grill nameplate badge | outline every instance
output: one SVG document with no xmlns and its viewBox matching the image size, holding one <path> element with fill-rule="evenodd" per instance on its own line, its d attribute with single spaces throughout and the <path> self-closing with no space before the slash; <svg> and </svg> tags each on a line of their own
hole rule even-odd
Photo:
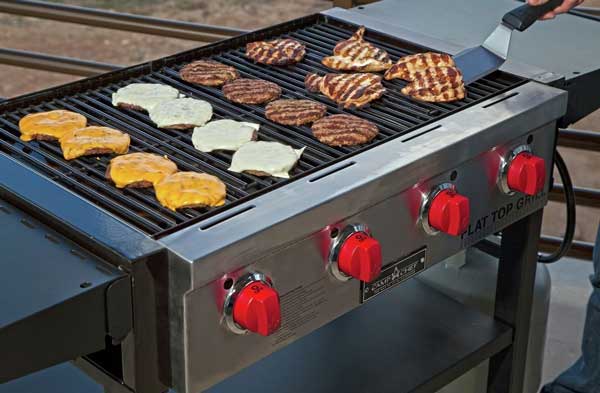
<svg viewBox="0 0 600 393">
<path fill-rule="evenodd" d="M 426 248 L 424 248 L 384 268 L 378 278 L 369 283 L 361 282 L 360 291 L 361 289 L 360 300 L 362 304 L 383 292 L 392 288 L 412 277 L 424 270 L 426 258 Z"/>
</svg>

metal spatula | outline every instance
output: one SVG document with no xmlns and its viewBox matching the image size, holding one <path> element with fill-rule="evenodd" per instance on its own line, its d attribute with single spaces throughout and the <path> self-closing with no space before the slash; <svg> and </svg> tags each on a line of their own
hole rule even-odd
<svg viewBox="0 0 600 393">
<path fill-rule="evenodd" d="M 523 5 L 505 14 L 499 26 L 492 32 L 481 46 L 467 49 L 456 55 L 454 59 L 457 67 L 462 71 L 465 84 L 471 83 L 497 70 L 505 61 L 508 55 L 512 33 L 515 29 L 521 32 L 525 31 L 529 27 L 543 15 L 561 5 L 564 0 L 551 0 L 544 4 L 537 6 Z"/>
</svg>

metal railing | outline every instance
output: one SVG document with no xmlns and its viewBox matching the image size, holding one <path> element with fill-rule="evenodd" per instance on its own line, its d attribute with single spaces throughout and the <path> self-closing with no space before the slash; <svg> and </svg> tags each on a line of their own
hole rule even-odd
<svg viewBox="0 0 600 393">
<path fill-rule="evenodd" d="M 207 25 L 181 21 L 177 21 L 153 17 L 138 15 L 60 4 L 29 0 L 21 0 L 19 1 L 0 1 L 0 12 L 16 15 L 26 16 L 84 25 L 145 34 L 206 42 L 210 42 L 245 33 L 246 30 L 228 27 Z"/>
<path fill-rule="evenodd" d="M 167 37 L 210 42 L 245 33 L 245 30 L 170 20 L 67 5 L 28 0 L 14 1 L 0 1 L 0 12 L 65 22 Z M 122 66 L 117 65 L 12 49 L 0 49 L 0 64 L 6 64 L 28 68 L 86 77 L 120 68 Z M 569 129 L 559 130 L 558 145 L 587 151 L 600 152 L 600 132 Z M 580 187 L 574 187 L 577 205 L 600 208 L 600 190 Z M 568 255 L 591 260 L 593 247 L 592 243 L 575 241 Z M 551 251 L 560 244 L 562 238 L 550 236 L 541 236 L 540 247 L 542 251 Z M 549 196 L 551 201 L 564 202 L 562 184 L 554 184 Z M 334 5 L 347 7 L 370 2 L 369 0 L 335 0 Z M 600 15 L 600 9 L 587 7 L 578 9 L 578 13 L 586 12 L 586 15 Z"/>
</svg>

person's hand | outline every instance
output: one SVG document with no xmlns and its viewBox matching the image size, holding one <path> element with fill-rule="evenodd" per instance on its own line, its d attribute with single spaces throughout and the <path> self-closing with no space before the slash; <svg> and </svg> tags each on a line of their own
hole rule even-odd
<svg viewBox="0 0 600 393">
<path fill-rule="evenodd" d="M 583 3 L 584 0 L 564 0 L 560 6 L 549 12 L 540 18 L 542 20 L 554 19 L 558 14 L 562 14 L 567 12 L 573 8 Z M 528 4 L 532 6 L 542 5 L 549 0 L 527 0 Z"/>
</svg>

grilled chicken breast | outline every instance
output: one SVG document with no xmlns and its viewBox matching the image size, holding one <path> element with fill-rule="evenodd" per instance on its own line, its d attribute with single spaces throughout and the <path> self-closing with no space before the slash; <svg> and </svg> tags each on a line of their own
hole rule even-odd
<svg viewBox="0 0 600 393">
<path fill-rule="evenodd" d="M 331 146 L 352 146 L 366 143 L 372 140 L 378 133 L 378 127 L 373 123 L 364 119 L 351 115 L 339 114 L 328 116 L 315 122 L 312 127 L 312 131 L 315 138 L 321 142 Z"/>
<path fill-rule="evenodd" d="M 424 53 L 412 55 L 401 58 L 386 72 L 384 76 L 386 80 L 397 79 L 401 79 L 411 81 L 414 79 L 414 74 L 429 68 L 440 67 L 454 67 L 455 65 L 454 61 L 450 55 L 428 52 L 429 53 Z"/>
<path fill-rule="evenodd" d="M 130 136 L 120 131 L 106 127 L 91 126 L 68 132 L 64 134 L 60 140 L 60 145 L 65 159 L 69 160 L 83 156 L 92 155 L 111 154 L 109 153 L 123 154 L 127 153 L 130 143 Z"/>
<path fill-rule="evenodd" d="M 461 72 L 455 67 L 433 67 L 425 70 L 417 72 L 412 75 L 412 82 L 407 85 L 403 91 L 406 95 L 405 89 L 407 91 L 428 88 L 437 85 L 451 85 L 457 87 L 463 84 L 463 77 Z"/>
<path fill-rule="evenodd" d="M 272 102 L 267 105 L 265 115 L 268 119 L 280 124 L 297 126 L 313 122 L 323 117 L 327 110 L 326 106 L 324 104 L 309 100 L 297 99 L 281 99 Z"/>
<path fill-rule="evenodd" d="M 404 94 L 406 94 L 420 101 L 433 102 L 450 102 L 460 100 L 466 98 L 466 89 L 463 84 L 456 87 L 449 85 L 439 85 L 421 89 L 413 90 Z"/>
<path fill-rule="evenodd" d="M 167 158 L 156 154 L 139 152 L 118 156 L 112 159 L 107 169 L 106 177 L 114 182 L 117 188 L 123 188 L 128 187 L 133 188 L 142 188 L 151 187 L 169 175 L 178 171 L 176 164 Z"/>
<path fill-rule="evenodd" d="M 73 112 L 65 110 L 53 110 L 53 111 L 37 113 L 27 115 L 20 119 L 19 124 L 19 129 L 21 134 L 20 138 L 24 141 L 39 140 L 58 140 L 65 134 L 71 131 L 86 127 L 87 123 L 87 119 L 83 115 Z"/>
<path fill-rule="evenodd" d="M 346 108 L 362 108 L 370 102 L 379 98 L 384 94 L 385 90 L 381 82 L 381 76 L 375 74 L 369 73 L 337 74 L 333 73 L 320 77 L 318 75 L 309 73 L 305 79 L 305 85 L 308 90 L 314 92 L 319 91 L 326 96 Z"/>
<path fill-rule="evenodd" d="M 221 206 L 225 204 L 226 194 L 226 187 L 224 183 L 216 177 L 205 173 L 187 172 L 178 172 L 165 177 L 155 184 L 155 195 L 159 202 L 164 206 L 174 211 L 183 208 L 196 208 Z"/>
<path fill-rule="evenodd" d="M 401 90 L 403 94 L 408 95 L 418 100 L 430 102 L 449 102 L 462 99 L 466 96 L 466 91 L 463 80 L 462 74 L 456 67 L 433 67 L 413 74 L 413 81 Z"/>
<path fill-rule="evenodd" d="M 366 72 L 375 72 L 389 69 L 393 65 L 387 52 L 369 43 L 364 40 L 365 27 L 361 26 L 348 40 L 340 41 L 333 49 L 333 56 L 326 57 L 321 61 L 327 67 L 338 70 Z"/>
<path fill-rule="evenodd" d="M 269 65 L 275 65 L 280 66 L 293 64 L 301 61 L 305 55 L 307 49 L 301 43 L 293 39 L 286 38 L 284 39 L 278 39 L 270 41 L 259 41 L 246 44 L 246 56 L 256 62 Z"/>
<path fill-rule="evenodd" d="M 181 69 L 180 74 L 182 79 L 188 82 L 206 86 L 220 86 L 239 77 L 239 73 L 235 68 L 212 60 L 198 60 L 186 65 Z"/>
<path fill-rule="evenodd" d="M 222 89 L 224 96 L 229 100 L 236 103 L 245 104 L 262 104 L 277 99 L 281 94 L 282 90 L 278 85 L 272 82 L 258 79 L 249 79 L 241 78 L 225 84 Z"/>
</svg>

